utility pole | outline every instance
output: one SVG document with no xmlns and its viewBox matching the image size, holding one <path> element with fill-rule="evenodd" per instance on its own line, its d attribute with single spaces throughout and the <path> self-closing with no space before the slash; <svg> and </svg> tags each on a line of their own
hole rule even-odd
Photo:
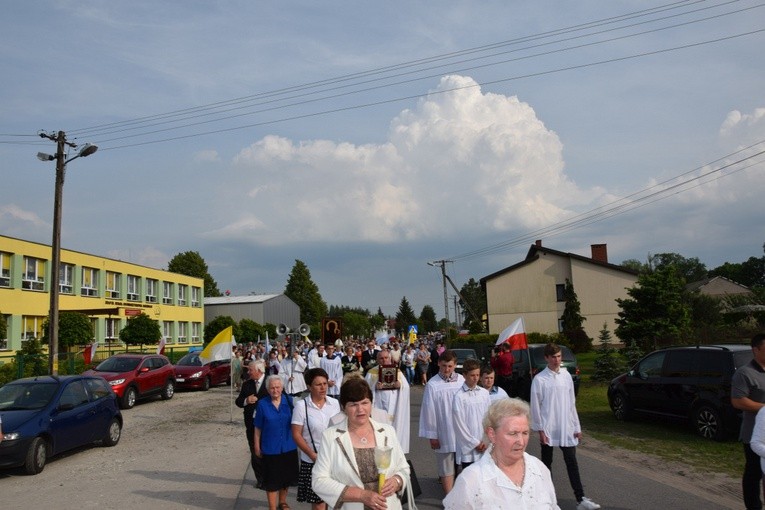
<svg viewBox="0 0 765 510">
<path fill-rule="evenodd" d="M 447 291 L 447 278 L 445 268 L 446 263 L 452 261 L 446 260 L 438 260 L 440 261 L 427 262 L 428 265 L 434 266 L 440 266 L 441 268 L 443 285 L 444 303 L 445 317 L 447 324 L 451 325 L 451 321 L 449 319 L 449 307 Z"/>
</svg>

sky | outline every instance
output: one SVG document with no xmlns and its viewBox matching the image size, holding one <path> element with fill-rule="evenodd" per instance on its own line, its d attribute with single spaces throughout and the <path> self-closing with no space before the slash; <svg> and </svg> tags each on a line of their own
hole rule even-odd
<svg viewBox="0 0 765 510">
<path fill-rule="evenodd" d="M 667 252 L 698 258 L 710 268 L 763 255 L 765 176 L 765 4 L 755 1 L 561 1 L 556 0 L 381 2 L 151 1 L 41 0 L 7 5 L 0 26 L 0 234 L 50 244 L 52 229 L 55 163 L 38 161 L 37 152 L 55 153 L 55 144 L 38 133 L 66 132 L 68 142 L 97 144 L 98 153 L 69 162 L 63 192 L 62 247 L 162 269 L 178 252 L 199 251 L 221 290 L 240 295 L 282 292 L 296 259 L 305 262 L 327 305 L 360 307 L 394 316 L 404 296 L 418 315 L 426 304 L 445 316 L 441 270 L 427 263 L 440 260 L 458 287 L 520 262 L 536 239 L 552 249 L 589 256 L 591 244 L 607 244 L 611 263 Z"/>
</svg>

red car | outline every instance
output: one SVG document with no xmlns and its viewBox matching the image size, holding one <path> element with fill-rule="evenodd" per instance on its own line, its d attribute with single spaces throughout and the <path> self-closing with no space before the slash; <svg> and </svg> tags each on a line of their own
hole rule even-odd
<svg viewBox="0 0 765 510">
<path fill-rule="evenodd" d="M 175 388 L 175 374 L 173 366 L 165 356 L 153 354 L 139 354 L 124 353 L 113 355 L 102 362 L 92 370 L 88 370 L 83 374 L 100 376 L 108 381 L 119 400 L 120 408 L 129 409 L 133 407 L 138 399 L 159 395 L 164 401 L 172 398 Z"/>
<path fill-rule="evenodd" d="M 231 380 L 231 369 L 230 360 L 218 360 L 205 364 L 202 361 L 199 357 L 200 352 L 190 352 L 181 358 L 174 367 L 176 379 L 175 378 L 177 388 L 208 390 L 212 386 L 222 384 L 230 384 Z"/>
</svg>

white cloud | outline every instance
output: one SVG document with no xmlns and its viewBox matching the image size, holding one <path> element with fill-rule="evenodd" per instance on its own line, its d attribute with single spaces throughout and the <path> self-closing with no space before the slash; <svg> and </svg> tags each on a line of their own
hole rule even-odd
<svg viewBox="0 0 765 510">
<path fill-rule="evenodd" d="M 246 148 L 234 158 L 234 164 L 241 171 L 247 193 L 236 206 L 240 210 L 234 221 L 216 232 L 221 235 L 257 230 L 272 238 L 280 236 L 282 240 L 360 240 L 384 242 L 447 237 L 457 231 L 505 231 L 510 229 L 539 227 L 561 219 L 573 205 L 590 203 L 600 192 L 580 190 L 563 172 L 562 144 L 555 133 L 546 128 L 530 106 L 514 97 L 482 92 L 471 77 L 445 76 L 436 89 L 413 108 L 402 111 L 391 123 L 387 142 L 361 145 L 323 140 L 295 142 L 280 136 L 267 136 Z"/>
<path fill-rule="evenodd" d="M 3 224 L 22 222 L 35 227 L 44 227 L 49 226 L 49 223 L 45 222 L 34 212 L 25 210 L 14 204 L 7 204 L 0 207 L 0 223 Z"/>
<path fill-rule="evenodd" d="M 732 140 L 740 147 L 765 139 L 765 107 L 756 108 L 750 113 L 743 113 L 738 110 L 734 110 L 729 113 L 720 128 L 720 136 L 725 140 Z"/>
<path fill-rule="evenodd" d="M 149 246 L 119 250 L 109 250 L 104 256 L 114 259 L 137 264 L 157 269 L 166 269 L 171 257 L 166 253 L 156 248 Z"/>
</svg>

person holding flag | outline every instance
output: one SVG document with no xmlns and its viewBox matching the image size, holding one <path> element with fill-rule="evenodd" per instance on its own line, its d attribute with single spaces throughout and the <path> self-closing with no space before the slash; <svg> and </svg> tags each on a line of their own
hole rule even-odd
<svg viewBox="0 0 765 510">
<path fill-rule="evenodd" d="M 491 365 L 495 372 L 496 385 L 503 389 L 510 396 L 518 395 L 517 391 L 513 392 L 513 371 L 514 357 L 512 351 L 528 349 L 528 345 L 523 318 L 519 317 L 499 334 L 496 344 L 497 349 L 492 352 Z"/>
</svg>

